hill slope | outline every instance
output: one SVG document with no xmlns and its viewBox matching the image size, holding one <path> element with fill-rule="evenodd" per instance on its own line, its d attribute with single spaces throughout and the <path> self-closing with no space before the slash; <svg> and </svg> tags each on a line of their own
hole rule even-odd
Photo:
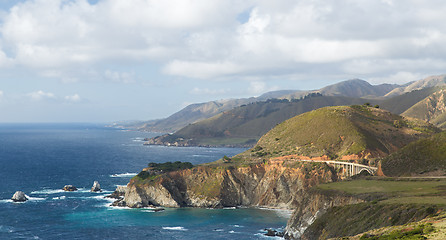
<svg viewBox="0 0 446 240">
<path fill-rule="evenodd" d="M 388 96 L 386 97 L 400 95 L 409 92 L 426 88 L 428 88 L 440 86 L 445 86 L 446 84 L 446 75 L 437 75 L 435 76 L 430 76 L 426 78 L 413 82 L 405 86 L 399 87 L 394 89 L 385 95 Z"/>
<path fill-rule="evenodd" d="M 314 157 L 320 157 L 324 156 L 332 159 L 367 158 L 372 158 L 385 156 L 397 150 L 412 141 L 439 131 L 439 129 L 420 121 L 410 120 L 381 109 L 356 105 L 352 106 L 326 107 L 296 116 L 280 124 L 263 136 L 248 154 L 260 156 L 281 156 L 292 155 Z"/>
<path fill-rule="evenodd" d="M 410 108 L 401 114 L 404 116 L 416 118 L 424 120 L 440 127 L 446 127 L 446 89 L 440 89 L 414 105 Z"/>
<path fill-rule="evenodd" d="M 427 88 L 413 91 L 405 93 L 401 95 L 391 97 L 386 99 L 379 103 L 380 108 L 387 110 L 395 114 L 401 114 L 410 108 L 430 95 L 442 89 L 442 87 L 430 87 L 432 88 Z"/>
<path fill-rule="evenodd" d="M 416 175 L 427 175 L 431 174 L 440 175 L 446 174 L 446 132 L 441 132 L 443 133 L 436 134 L 426 139 L 422 139 L 409 144 L 396 152 L 383 159 L 382 164 L 383 173 L 389 176 Z"/>
<path fill-rule="evenodd" d="M 150 144 L 174 145 L 186 146 L 197 145 L 253 145 L 255 141 L 279 123 L 294 116 L 322 107 L 331 106 L 357 104 L 362 104 L 368 101 L 360 98 L 336 97 L 326 97 L 314 94 L 315 96 L 289 102 L 288 100 L 269 100 L 265 102 L 259 102 L 248 104 L 220 114 L 211 118 L 189 125 L 172 134 L 165 135 L 148 140 Z"/>
</svg>

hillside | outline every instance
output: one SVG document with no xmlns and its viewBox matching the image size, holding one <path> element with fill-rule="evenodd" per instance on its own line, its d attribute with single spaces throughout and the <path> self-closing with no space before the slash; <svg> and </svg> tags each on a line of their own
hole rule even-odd
<svg viewBox="0 0 446 240">
<path fill-rule="evenodd" d="M 426 88 L 405 93 L 404 94 L 391 97 L 385 99 L 379 103 L 380 108 L 387 110 L 395 114 L 401 114 L 410 108 L 430 95 L 444 88 L 442 87 L 432 87 L 430 88 Z"/>
<path fill-rule="evenodd" d="M 411 117 L 424 120 L 433 124 L 440 127 L 446 128 L 446 89 L 443 88 L 431 94 L 427 97 L 414 105 L 401 114 L 404 116 Z"/>
<path fill-rule="evenodd" d="M 355 106 L 326 107 L 296 116 L 280 124 L 263 136 L 252 150 L 244 153 L 245 158 L 251 155 L 258 156 L 282 156 L 291 155 L 313 157 L 325 157 L 333 159 L 353 159 L 382 157 L 394 152 L 412 141 L 439 131 L 440 130 L 421 121 L 407 119 L 384 110 L 371 107 Z"/>
<path fill-rule="evenodd" d="M 390 176 L 408 176 L 417 175 L 421 176 L 430 175 L 446 175 L 446 132 L 441 132 L 443 133 L 436 134 L 426 139 L 422 139 L 409 144 L 396 152 L 383 159 L 382 164 L 383 173 Z"/>
<path fill-rule="evenodd" d="M 216 116 L 187 126 L 172 134 L 165 135 L 148 140 L 150 144 L 175 145 L 185 146 L 202 145 L 252 145 L 264 134 L 280 123 L 287 119 L 308 111 L 327 106 L 331 106 L 357 104 L 362 104 L 368 100 L 358 98 L 338 97 L 327 97 L 313 94 L 313 97 L 309 96 L 301 100 L 296 100 L 290 101 L 286 100 L 271 100 L 244 105 L 229 111 L 224 112 Z"/>
<path fill-rule="evenodd" d="M 446 75 L 437 75 L 435 76 L 430 76 L 426 78 L 416 81 L 394 89 L 388 93 L 387 92 L 386 97 L 394 96 L 399 95 L 416 90 L 427 88 L 442 86 L 446 86 Z"/>
<path fill-rule="evenodd" d="M 374 98 L 381 97 L 385 95 L 394 89 L 401 86 L 394 84 L 388 84 L 372 85 L 365 80 L 357 79 L 352 79 L 344 81 L 331 85 L 325 87 L 320 89 L 306 92 L 305 94 L 312 93 L 319 93 L 325 96 L 342 96 L 356 98 Z M 304 93 L 300 92 L 295 92 L 297 93 L 289 94 L 283 98 L 291 99 L 298 98 L 302 97 Z"/>
<path fill-rule="evenodd" d="M 393 84 L 372 85 L 363 80 L 354 79 L 340 82 L 320 89 L 312 90 L 283 90 L 267 92 L 257 97 L 234 99 L 226 99 L 201 103 L 192 104 L 184 108 L 168 117 L 163 119 L 125 123 L 119 122 L 109 125 L 112 127 L 122 127 L 154 132 L 174 132 L 192 123 L 209 118 L 218 114 L 232 109 L 239 106 L 255 102 L 265 101 L 269 99 L 299 99 L 313 93 L 320 93 L 326 96 L 341 96 L 357 98 L 375 98 L 380 97 L 392 90 L 401 86 Z"/>
</svg>

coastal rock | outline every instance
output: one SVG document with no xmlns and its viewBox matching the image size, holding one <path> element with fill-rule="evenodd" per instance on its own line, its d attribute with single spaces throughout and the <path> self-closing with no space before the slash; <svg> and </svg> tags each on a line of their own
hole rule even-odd
<svg viewBox="0 0 446 240">
<path fill-rule="evenodd" d="M 102 192 L 100 185 L 98 181 L 94 181 L 93 185 L 91 189 L 91 192 Z"/>
<path fill-rule="evenodd" d="M 265 229 L 265 231 L 268 231 L 263 235 L 271 237 L 279 237 L 283 238 L 284 237 L 284 233 L 282 232 L 276 231 L 278 230 L 269 229 Z"/>
<path fill-rule="evenodd" d="M 341 206 L 363 202 L 364 200 L 353 197 L 334 194 L 326 194 L 314 192 L 309 191 L 303 194 L 302 200 L 288 221 L 285 231 L 285 239 L 307 239 L 304 234 L 306 229 L 319 217 L 325 213 L 329 208 L 337 206 Z"/>
<path fill-rule="evenodd" d="M 169 207 L 207 207 L 214 208 L 244 206 L 267 207 L 285 209 L 295 209 L 298 204 L 303 201 L 303 194 L 309 188 L 319 183 L 333 181 L 337 176 L 326 166 L 321 164 L 309 171 L 305 164 L 300 167 L 287 167 L 279 160 L 265 164 L 261 163 L 244 167 L 222 168 L 201 166 L 193 169 L 171 172 L 160 175 L 154 180 L 141 181 L 137 179 L 130 181 L 124 199 L 128 207 L 164 206 Z"/>
<path fill-rule="evenodd" d="M 111 194 L 105 197 L 108 198 L 120 199 L 124 198 L 126 190 L 127 190 L 127 186 L 117 186 L 116 190 Z"/>
<path fill-rule="evenodd" d="M 24 193 L 25 192 L 20 191 L 16 191 L 12 198 L 11 199 L 12 201 L 17 202 L 24 202 L 28 200 L 28 199 Z"/>
<path fill-rule="evenodd" d="M 77 191 L 77 188 L 75 186 L 71 185 L 65 185 L 63 188 L 64 191 Z"/>
</svg>

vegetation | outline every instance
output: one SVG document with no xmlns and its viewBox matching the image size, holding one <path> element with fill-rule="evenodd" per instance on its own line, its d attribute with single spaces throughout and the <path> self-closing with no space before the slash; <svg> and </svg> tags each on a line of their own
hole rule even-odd
<svg viewBox="0 0 446 240">
<path fill-rule="evenodd" d="M 395 114 L 400 114 L 404 112 L 417 103 L 421 101 L 433 93 L 441 89 L 441 87 L 433 87 L 431 88 L 426 88 L 419 90 L 412 91 L 401 95 L 386 99 L 380 103 L 380 107 L 389 111 Z"/>
<path fill-rule="evenodd" d="M 327 156 L 334 159 L 353 154 L 372 157 L 384 156 L 390 153 L 412 141 L 417 139 L 421 136 L 428 136 L 431 132 L 440 131 L 426 124 L 414 123 L 412 121 L 390 113 L 386 111 L 364 105 L 354 105 L 352 106 L 326 107 L 302 114 L 279 124 L 273 129 L 262 137 L 254 148 L 241 155 L 260 158 L 269 157 L 291 155 L 300 155 L 312 157 Z M 401 123 L 395 126 L 395 122 Z"/>
<path fill-rule="evenodd" d="M 163 142 L 173 143 L 177 142 L 182 143 L 186 142 L 190 145 L 212 146 L 231 145 L 254 145 L 259 138 L 278 124 L 294 116 L 322 107 L 355 104 L 360 104 L 365 100 L 358 98 L 341 97 L 339 96 L 333 97 L 320 96 L 320 94 L 315 93 L 307 96 L 301 99 L 290 100 L 284 99 L 272 99 L 262 102 L 256 102 L 247 104 L 219 114 L 208 119 L 196 122 L 185 127 L 172 134 L 165 135 L 156 138 Z"/>
<path fill-rule="evenodd" d="M 441 89 L 437 91 L 429 95 L 429 96 L 415 104 L 406 111 L 401 114 L 404 116 L 411 117 L 419 119 L 430 122 L 440 127 L 445 126 L 446 122 L 446 89 Z"/>
<path fill-rule="evenodd" d="M 389 233 L 378 236 L 373 235 L 365 234 L 361 236 L 360 240 L 388 240 L 405 239 L 409 240 L 426 239 L 425 235 L 430 233 L 434 231 L 434 226 L 433 228 L 432 223 L 427 223 L 425 224 L 421 224 L 412 229 L 408 229 L 396 230 Z"/>
<path fill-rule="evenodd" d="M 193 168 L 194 167 L 192 163 L 188 162 L 183 162 L 178 161 L 174 162 L 156 163 L 152 162 L 148 164 L 149 168 L 142 171 L 135 176 L 134 179 L 139 180 L 153 180 L 157 178 L 161 173 L 163 173 L 181 170 Z"/>
<path fill-rule="evenodd" d="M 148 167 L 155 171 L 160 171 L 165 172 L 176 171 L 185 169 L 189 169 L 193 167 L 193 164 L 189 162 L 185 162 L 177 161 L 176 162 L 172 162 L 156 163 L 152 162 L 148 164 Z"/>
<path fill-rule="evenodd" d="M 350 195 L 363 197 L 369 199 L 380 199 L 380 203 L 384 204 L 391 203 L 407 203 L 434 204 L 446 206 L 444 199 L 446 195 L 446 180 L 432 179 L 409 179 L 387 178 L 370 178 L 351 181 L 345 181 L 323 184 L 316 187 L 321 190 L 342 192 Z"/>
<path fill-rule="evenodd" d="M 382 160 L 382 168 L 384 173 L 389 176 L 397 176 L 420 175 L 435 171 L 446 173 L 446 132 L 442 132 L 434 135 L 428 138 L 419 140 L 411 143 L 404 147 L 400 150 L 390 155 Z"/>
<path fill-rule="evenodd" d="M 408 204 L 390 204 L 382 205 L 371 202 L 329 208 L 326 213 L 316 219 L 314 223 L 308 227 L 304 234 L 307 239 L 322 239 L 345 236 L 351 236 L 373 229 L 387 226 L 400 225 L 421 220 L 429 216 L 435 215 L 440 208 L 433 206 L 428 206 Z"/>
<path fill-rule="evenodd" d="M 321 184 L 315 188 L 328 194 L 341 193 L 367 200 L 367 202 L 358 204 L 335 207 L 328 209 L 326 213 L 321 216 L 309 227 L 305 233 L 307 238 L 312 239 L 347 236 L 351 236 L 367 231 L 387 226 L 392 226 L 405 224 L 422 220 L 430 216 L 435 216 L 446 209 L 446 203 L 444 200 L 446 196 L 446 180 L 432 179 L 415 179 L 415 180 L 392 178 L 383 178 L 369 177 L 365 179 Z M 405 228 L 383 234 L 371 234 L 373 233 L 362 234 L 361 239 L 415 239 L 431 232 L 433 228 L 428 224 L 421 223 L 412 228 Z M 410 201 L 416 198 L 418 201 Z"/>
</svg>

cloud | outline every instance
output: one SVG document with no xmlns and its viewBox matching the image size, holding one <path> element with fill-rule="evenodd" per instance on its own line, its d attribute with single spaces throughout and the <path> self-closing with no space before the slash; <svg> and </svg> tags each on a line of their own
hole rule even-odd
<svg viewBox="0 0 446 240">
<path fill-rule="evenodd" d="M 68 102 L 80 102 L 82 100 L 80 96 L 77 94 L 72 95 L 71 96 L 69 95 L 64 97 L 64 99 Z"/>
<path fill-rule="evenodd" d="M 53 93 L 49 92 L 45 92 L 41 90 L 33 92 L 32 92 L 26 95 L 29 96 L 32 100 L 36 101 L 47 100 L 55 100 L 56 98 L 56 97 Z"/>
<path fill-rule="evenodd" d="M 113 82 L 120 83 L 134 83 L 135 81 L 135 75 L 134 73 L 124 72 L 120 72 L 108 70 L 106 70 L 104 74 L 105 79 Z"/>
<path fill-rule="evenodd" d="M 190 92 L 191 94 L 200 95 L 215 95 L 224 94 L 230 91 L 227 89 L 216 89 L 202 88 L 194 87 Z"/>
<path fill-rule="evenodd" d="M 401 72 L 408 72 L 415 75 L 443 71 L 446 60 L 446 14 L 446 2 L 409 0 L 405 1 L 384 0 L 380 1 L 361 1 L 341 0 L 337 1 L 311 0 L 294 1 L 290 0 L 265 1 L 257 0 L 240 1 L 234 0 L 196 0 L 192 1 L 176 0 L 157 1 L 153 0 L 103 0 L 91 5 L 87 0 L 28 0 L 16 5 L 1 15 L 0 68 L 11 67 L 22 67 L 50 78 L 57 78 L 64 82 L 73 82 L 100 79 L 121 83 L 133 82 L 137 79 L 146 79 L 130 68 L 137 64 L 161 70 L 163 74 L 197 79 L 214 80 L 261 78 L 262 81 L 300 74 L 304 76 L 326 78 L 333 76 L 369 75 L 373 77 L 391 76 Z M 120 66 L 120 71 L 113 70 L 110 66 Z M 78 69 L 96 69 L 98 73 L 91 71 Z"/>
</svg>

